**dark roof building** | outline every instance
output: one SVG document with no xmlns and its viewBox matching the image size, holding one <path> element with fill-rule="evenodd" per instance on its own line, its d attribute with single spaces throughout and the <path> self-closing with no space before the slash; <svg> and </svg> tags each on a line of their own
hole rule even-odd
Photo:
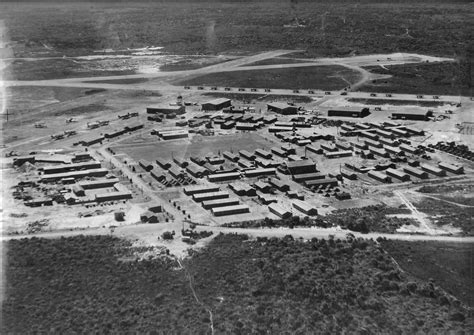
<svg viewBox="0 0 474 335">
<path fill-rule="evenodd" d="M 173 114 L 180 115 L 185 113 L 185 106 L 183 105 L 155 105 L 156 106 L 151 106 L 146 108 L 146 112 L 149 114 L 166 114 L 164 115 L 175 113 Z"/>
<path fill-rule="evenodd" d="M 206 102 L 202 104 L 202 110 L 207 111 L 215 111 L 220 110 L 226 107 L 230 107 L 231 105 L 231 100 L 226 98 L 219 98 Z"/>
<path fill-rule="evenodd" d="M 428 118 L 433 116 L 433 112 L 428 110 L 427 111 L 423 110 L 414 109 L 410 110 L 406 110 L 402 112 L 396 112 L 392 113 L 391 118 L 393 119 L 397 119 L 414 120 L 425 121 L 429 120 L 430 119 Z"/>
<path fill-rule="evenodd" d="M 316 165 L 314 161 L 308 159 L 306 160 L 291 161 L 286 163 L 286 166 L 291 175 L 317 172 L 316 167 Z"/>
<path fill-rule="evenodd" d="M 285 115 L 289 115 L 296 114 L 298 110 L 296 106 L 292 106 L 284 103 L 274 102 L 276 103 L 271 103 L 267 104 L 267 110 L 273 112 Z"/>
<path fill-rule="evenodd" d="M 328 110 L 328 116 L 350 117 L 354 117 L 361 118 L 370 115 L 369 108 L 365 107 L 364 108 L 354 107 L 340 107 L 340 108 Z"/>
</svg>

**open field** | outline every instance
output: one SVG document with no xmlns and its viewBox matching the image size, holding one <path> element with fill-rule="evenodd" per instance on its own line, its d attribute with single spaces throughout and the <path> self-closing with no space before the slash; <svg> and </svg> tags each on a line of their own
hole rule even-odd
<svg viewBox="0 0 474 335">
<path fill-rule="evenodd" d="M 308 88 L 331 90 L 338 90 L 343 88 L 358 80 L 359 74 L 354 71 L 341 66 L 317 66 L 315 67 L 304 67 L 246 71 L 237 71 L 222 73 L 214 73 L 201 76 L 195 78 L 182 80 L 177 83 L 181 85 L 204 85 L 265 88 L 269 87 L 277 89 Z"/>
<path fill-rule="evenodd" d="M 256 134 L 250 133 L 243 133 L 234 135 L 225 135 L 213 137 L 203 137 L 199 136 L 194 138 L 192 142 L 185 140 L 180 140 L 161 142 L 138 144 L 131 144 L 129 145 L 125 142 L 117 147 L 111 146 L 113 150 L 119 151 L 125 153 L 137 161 L 141 159 L 152 161 L 159 157 L 170 160 L 174 157 L 184 157 L 188 158 L 192 156 L 203 157 L 209 153 L 217 154 L 220 152 L 221 156 L 224 151 L 232 151 L 236 153 L 243 148 L 247 150 L 254 150 L 258 148 L 266 149 L 270 148 L 273 144 Z"/>
<path fill-rule="evenodd" d="M 472 236 L 474 233 L 474 207 L 463 207 L 440 200 L 426 197 L 414 204 L 417 208 L 420 211 L 427 214 L 436 226 L 450 225 L 461 228 L 464 234 Z M 455 199 L 451 199 L 455 201 Z"/>
<path fill-rule="evenodd" d="M 406 93 L 448 95 L 470 95 L 469 89 L 472 84 L 472 77 L 474 77 L 473 68 L 471 64 L 473 60 L 468 58 L 463 60 L 451 63 L 445 62 L 446 63 L 393 65 L 384 67 L 373 66 L 365 68 L 373 73 L 386 75 L 390 75 L 390 78 L 373 81 L 362 85 L 358 90 L 385 93 Z"/>
<path fill-rule="evenodd" d="M 5 261 L 8 284 L 5 293 L 1 331 L 22 333 L 36 331 L 65 333 L 77 331 L 96 332 L 147 332 L 157 328 L 171 333 L 206 332 L 211 327 L 222 333 L 251 333 L 265 330 L 294 332 L 327 329 L 333 332 L 353 332 L 362 327 L 371 332 L 399 331 L 412 333 L 434 331 L 472 330 L 467 309 L 459 305 L 439 287 L 400 271 L 390 257 L 373 242 L 361 240 L 314 240 L 306 243 L 295 241 L 289 236 L 281 240 L 271 239 L 247 240 L 246 236 L 230 235 L 219 235 L 205 248 L 179 263 L 172 259 L 157 257 L 161 249 L 140 247 L 136 244 L 109 236 L 81 236 L 58 239 L 25 239 L 8 242 Z"/>
<path fill-rule="evenodd" d="M 474 265 L 473 261 L 474 257 L 474 244 L 461 244 L 437 242 L 423 242 L 415 243 L 403 241 L 396 241 L 390 240 L 382 243 L 384 249 L 390 253 L 404 270 L 421 280 L 431 281 L 440 286 L 463 302 L 472 307 L 474 306 L 474 290 L 473 281 Z"/>
</svg>

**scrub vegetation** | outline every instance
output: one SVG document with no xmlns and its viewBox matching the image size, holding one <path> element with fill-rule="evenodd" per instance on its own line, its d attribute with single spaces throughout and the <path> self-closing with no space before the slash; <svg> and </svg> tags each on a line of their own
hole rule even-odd
<svg viewBox="0 0 474 335">
<path fill-rule="evenodd" d="M 136 249 L 131 248 L 129 242 L 110 236 L 84 236 L 56 239 L 32 238 L 7 242 L 5 299 L 3 303 L 2 333 L 52 332 L 57 333 L 84 332 L 88 333 L 147 332 L 158 329 L 166 333 L 206 333 L 211 325 L 209 310 L 212 314 L 212 325 L 217 333 L 304 332 L 324 329 L 330 333 L 352 333 L 362 329 L 369 333 L 403 332 L 407 333 L 473 330 L 468 318 L 469 310 L 434 283 L 420 280 L 401 270 L 381 246 L 373 241 L 360 239 L 298 241 L 291 237 L 250 240 L 244 235 L 226 235 L 220 234 L 204 249 L 194 252 L 179 264 L 169 257 L 140 260 L 135 260 Z M 200 302 L 196 302 L 192 289 Z"/>
</svg>

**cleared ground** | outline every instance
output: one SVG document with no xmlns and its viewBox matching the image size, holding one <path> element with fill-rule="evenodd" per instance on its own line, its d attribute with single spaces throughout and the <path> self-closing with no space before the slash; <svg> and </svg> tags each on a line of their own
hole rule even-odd
<svg viewBox="0 0 474 335">
<path fill-rule="evenodd" d="M 357 81 L 359 77 L 359 73 L 341 66 L 317 66 L 315 67 L 303 67 L 246 71 L 237 71 L 222 73 L 215 73 L 180 81 L 175 84 L 182 85 L 209 85 L 239 87 L 247 87 L 264 88 L 269 87 L 277 89 L 308 88 L 331 90 L 339 90 Z"/>
</svg>

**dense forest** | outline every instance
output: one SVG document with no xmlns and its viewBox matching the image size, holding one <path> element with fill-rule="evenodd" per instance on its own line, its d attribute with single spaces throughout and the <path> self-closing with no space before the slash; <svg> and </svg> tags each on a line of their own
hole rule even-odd
<svg viewBox="0 0 474 335">
<path fill-rule="evenodd" d="M 431 281 L 421 281 L 402 271 L 387 253 L 375 241 L 359 239 L 299 241 L 291 237 L 250 240 L 244 235 L 226 235 L 220 234 L 204 249 L 190 253 L 190 257 L 178 262 L 170 257 L 139 260 L 133 255 L 141 251 L 131 248 L 130 242 L 109 236 L 84 236 L 56 239 L 22 239 L 7 242 L 5 299 L 2 306 L 3 315 L 0 333 L 47 332 L 51 333 L 92 332 L 104 333 L 133 332 L 145 333 L 158 330 L 164 333 L 207 333 L 212 325 L 217 333 L 302 333 L 313 332 L 342 333 L 368 333 L 474 331 L 473 325 L 469 323 L 469 310 Z"/>
</svg>

